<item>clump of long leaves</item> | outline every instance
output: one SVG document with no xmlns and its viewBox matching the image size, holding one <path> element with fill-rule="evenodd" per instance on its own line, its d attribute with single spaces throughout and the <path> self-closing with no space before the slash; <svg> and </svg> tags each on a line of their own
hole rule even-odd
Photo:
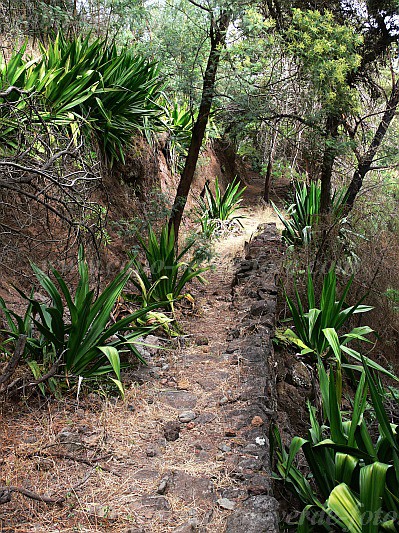
<svg viewBox="0 0 399 533">
<path fill-rule="evenodd" d="M 69 41 L 60 32 L 47 47 L 40 45 L 41 56 L 35 59 L 25 59 L 26 44 L 6 62 L 0 58 L 0 87 L 14 86 L 25 91 L 35 92 L 42 97 L 41 120 L 51 122 L 60 126 L 68 126 L 75 135 L 80 128 L 88 135 L 94 134 L 105 156 L 110 160 L 124 160 L 124 152 L 134 131 L 148 129 L 150 122 L 161 114 L 161 108 L 156 102 L 161 90 L 161 84 L 156 64 L 133 54 L 127 47 L 119 51 L 114 44 L 98 39 L 91 42 L 90 35 L 85 38 L 77 37 Z M 23 106 L 23 100 L 19 94 L 15 92 L 9 98 L 20 99 Z"/>
<path fill-rule="evenodd" d="M 294 184 L 294 198 L 293 202 L 287 205 L 286 210 L 289 217 L 288 219 L 284 216 L 274 203 L 272 202 L 273 207 L 284 226 L 282 237 L 285 242 L 289 245 L 306 245 L 310 243 L 312 239 L 312 232 L 314 228 L 318 224 L 320 216 L 320 207 L 321 191 L 320 184 L 312 181 L 309 185 L 295 181 Z M 332 199 L 332 216 L 333 220 L 339 219 L 343 216 L 344 198 L 344 192 L 335 192 Z"/>
<path fill-rule="evenodd" d="M 176 98 L 172 102 L 164 101 L 164 121 L 166 126 L 169 130 L 168 149 L 170 156 L 172 171 L 175 172 L 182 169 L 182 164 L 187 154 L 188 148 L 191 140 L 193 120 L 195 120 L 195 116 L 190 109 L 187 103 L 179 103 Z"/>
<path fill-rule="evenodd" d="M 137 273 L 136 279 L 132 278 L 134 284 L 140 292 L 140 299 L 149 303 L 169 302 L 169 307 L 173 312 L 173 302 L 182 298 L 192 299 L 189 293 L 183 293 L 186 284 L 194 278 L 204 282 L 202 275 L 209 268 L 200 266 L 195 258 L 185 261 L 184 259 L 194 244 L 191 240 L 180 252 L 176 252 L 174 228 L 169 229 L 166 224 L 162 229 L 159 240 L 151 226 L 149 227 L 148 238 L 147 242 L 138 235 L 140 246 L 145 255 L 147 265 L 141 262 L 137 254 L 129 254 L 132 259 L 132 264 Z"/>
<path fill-rule="evenodd" d="M 149 306 L 110 324 L 111 313 L 126 284 L 130 277 L 130 263 L 113 279 L 96 299 L 90 285 L 88 265 L 84 258 L 83 248 L 80 246 L 78 260 L 79 281 L 74 296 L 70 291 L 60 272 L 52 268 L 53 280 L 32 262 L 32 267 L 37 279 L 51 300 L 51 305 L 44 304 L 31 296 L 26 295 L 21 291 L 17 291 L 29 301 L 28 310 L 23 319 L 7 309 L 2 300 L 1 307 L 8 323 L 7 333 L 10 341 L 17 338 L 22 334 L 27 335 L 26 350 L 26 357 L 32 370 L 38 369 L 43 360 L 51 353 L 53 362 L 62 363 L 67 377 L 75 376 L 90 378 L 114 373 L 116 378 L 110 377 L 123 393 L 120 372 L 121 365 L 119 351 L 123 349 L 133 352 L 138 359 L 145 363 L 134 344 L 137 337 L 141 337 L 154 328 L 138 327 L 133 325 L 154 307 Z"/>
<path fill-rule="evenodd" d="M 297 532 L 322 531 L 348 531 L 352 533 L 378 533 L 382 531 L 399 532 L 399 436 L 396 425 L 391 424 L 381 396 L 381 386 L 373 376 L 368 363 L 363 358 L 360 379 L 350 413 L 342 410 L 341 405 L 342 377 L 331 369 L 329 374 L 320 360 L 318 365 L 323 411 L 323 423 L 319 424 L 315 407 L 309 405 L 310 425 L 307 438 L 295 437 L 287 450 L 284 446 L 277 426 L 273 425 L 271 429 L 271 453 L 276 455 L 276 479 L 282 480 L 304 505 L 297 527 Z M 365 414 L 368 396 L 373 411 L 378 422 L 378 435 L 367 426 Z M 309 469 L 306 475 L 296 464 L 296 458 L 301 450 L 305 456 Z"/>
<path fill-rule="evenodd" d="M 241 208 L 242 196 L 246 188 L 240 186 L 240 182 L 238 178 L 234 178 L 233 182 L 228 184 L 223 195 L 217 177 L 215 180 L 215 194 L 214 196 L 207 182 L 205 185 L 205 197 L 199 199 L 200 210 L 210 219 L 213 219 L 225 221 L 232 218 L 236 219 L 243 218 L 239 216 L 233 216 L 233 214 Z"/>
<path fill-rule="evenodd" d="M 291 314 L 294 328 L 286 330 L 285 335 L 288 339 L 300 347 L 302 355 L 310 355 L 315 362 L 318 356 L 325 360 L 334 354 L 332 346 L 337 339 L 342 351 L 360 361 L 360 355 L 346 345 L 351 341 L 356 340 L 371 342 L 364 336 L 373 332 L 370 327 L 364 326 L 352 329 L 350 333 L 346 333 L 338 337 L 338 333 L 354 314 L 369 312 L 373 308 L 362 304 L 363 298 L 351 307 L 345 303 L 353 281 L 353 275 L 343 288 L 341 297 L 338 297 L 335 268 L 333 266 L 324 278 L 319 302 L 316 301 L 315 288 L 311 273 L 308 270 L 307 279 L 307 302 L 303 303 L 298 289 L 295 285 L 295 295 L 294 300 L 286 294 L 286 301 Z"/>
</svg>

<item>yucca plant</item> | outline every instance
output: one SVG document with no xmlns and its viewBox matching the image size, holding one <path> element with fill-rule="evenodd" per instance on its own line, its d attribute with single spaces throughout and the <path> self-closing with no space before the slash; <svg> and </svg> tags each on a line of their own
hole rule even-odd
<svg viewBox="0 0 399 533">
<path fill-rule="evenodd" d="M 147 313 L 136 322 L 141 325 L 151 325 L 162 328 L 169 336 L 175 336 L 179 334 L 178 328 L 176 324 L 172 325 L 173 318 L 158 310 L 152 310 Z M 158 279 L 148 290 L 144 279 L 143 281 L 138 272 L 134 271 L 135 285 L 140 287 L 140 294 L 137 299 L 137 295 L 126 294 L 124 295 L 126 299 L 136 301 L 139 299 L 142 307 L 148 307 L 157 299 L 153 294 L 157 286 L 163 278 Z M 169 306 L 170 302 L 166 300 L 167 306 Z"/>
<path fill-rule="evenodd" d="M 208 212 L 206 211 L 202 211 L 202 213 L 199 219 L 199 221 L 201 225 L 201 232 L 204 237 L 210 240 L 217 230 L 219 226 L 218 221 L 217 219 L 210 218 Z"/>
<path fill-rule="evenodd" d="M 215 194 L 214 196 L 207 182 L 205 185 L 205 194 L 204 199 L 200 198 L 199 200 L 200 216 L 206 217 L 209 220 L 219 220 L 223 221 L 232 220 L 239 220 L 243 216 L 233 215 L 241 208 L 242 196 L 246 188 L 240 186 L 240 182 L 238 178 L 234 178 L 233 182 L 229 183 L 223 195 L 219 185 L 218 177 L 215 180 Z"/>
<path fill-rule="evenodd" d="M 191 139 L 193 121 L 196 117 L 192 112 L 188 104 L 184 102 L 180 103 L 176 98 L 170 102 L 165 99 L 163 102 L 165 127 L 169 130 L 169 138 L 168 143 L 173 173 L 181 169 L 184 158 L 187 154 L 188 147 Z"/>
<path fill-rule="evenodd" d="M 123 392 L 120 375 L 120 350 L 130 350 L 141 361 L 145 363 L 135 345 L 135 340 L 153 330 L 154 327 L 136 326 L 137 321 L 156 306 L 149 305 L 113 323 L 110 323 L 111 313 L 126 284 L 130 277 L 130 263 L 115 277 L 96 299 L 90 285 L 88 266 L 84 258 L 83 248 L 80 246 L 78 260 L 79 281 L 74 296 L 70 291 L 66 283 L 59 272 L 53 268 L 54 281 L 32 262 L 32 267 L 36 277 L 51 300 L 51 305 L 43 304 L 31 296 L 26 296 L 22 291 L 18 292 L 28 300 L 31 319 L 37 331 L 37 335 L 31 335 L 27 340 L 27 356 L 30 362 L 35 361 L 36 365 L 40 364 L 45 353 L 52 351 L 54 360 L 60 359 L 67 375 L 88 378 L 114 373 L 116 378 L 110 377 Z M 21 333 L 10 325 L 8 332 L 10 338 L 16 339 Z M 16 326 L 21 327 L 21 321 L 12 314 L 8 320 L 16 319 Z"/>
<path fill-rule="evenodd" d="M 382 401 L 379 388 L 371 373 L 368 363 L 363 359 L 362 372 L 350 415 L 341 410 L 341 399 L 337 391 L 342 389 L 341 378 L 332 372 L 328 374 L 320 360 L 318 366 L 324 418 L 323 426 L 318 422 L 315 408 L 309 405 L 310 427 L 307 438 L 295 437 L 287 450 L 283 445 L 279 430 L 274 424 L 271 428 L 271 453 L 276 455 L 277 472 L 274 477 L 285 482 L 290 489 L 297 495 L 304 506 L 297 528 L 298 532 L 317 531 L 346 531 L 360 533 L 376 533 L 382 531 L 399 531 L 399 437 L 396 426 L 390 423 Z M 365 421 L 365 414 L 368 392 L 374 412 L 379 424 L 379 435 L 374 439 Z M 296 458 L 301 449 L 304 454 L 309 468 L 309 474 L 304 474 L 295 464 Z"/>
<path fill-rule="evenodd" d="M 373 308 L 362 304 L 363 298 L 351 307 L 346 304 L 347 297 L 353 282 L 353 275 L 344 287 L 340 299 L 337 293 L 337 282 L 335 270 L 333 266 L 324 278 L 320 299 L 317 304 L 315 293 L 315 289 L 312 277 L 309 269 L 307 275 L 307 300 L 304 304 L 297 288 L 295 285 L 295 299 L 290 298 L 287 293 L 285 297 L 292 317 L 293 329 L 286 329 L 285 336 L 301 348 L 301 355 L 310 355 L 315 362 L 318 355 L 323 359 L 333 354 L 331 343 L 331 331 L 338 333 L 354 314 L 369 312 Z M 364 336 L 373 332 L 370 327 L 364 326 L 358 328 L 354 328 L 351 332 L 343 335 L 339 339 L 339 344 L 344 352 L 349 355 L 355 355 L 354 351 L 346 346 L 352 340 L 370 341 Z M 360 356 L 356 357 L 360 360 Z"/>
<path fill-rule="evenodd" d="M 124 152 L 134 131 L 148 129 L 148 121 L 157 119 L 161 112 L 161 108 L 156 102 L 161 90 L 161 83 L 156 64 L 136 56 L 127 48 L 118 51 L 115 44 L 110 44 L 105 40 L 91 40 L 90 35 L 85 38 L 77 37 L 70 42 L 60 32 L 47 48 L 41 45 L 41 56 L 34 60 L 25 59 L 26 44 L 20 51 L 14 53 L 9 61 L 0 63 L 0 86 L 13 85 L 27 91 L 33 91 L 42 97 L 42 108 L 39 119 L 71 128 L 74 135 L 79 129 L 89 135 L 94 133 L 105 156 L 110 160 L 124 160 Z M 11 98 L 18 98 L 18 93 L 12 93 Z"/>
<path fill-rule="evenodd" d="M 272 205 L 284 227 L 282 234 L 283 240 L 289 245 L 306 245 L 310 243 L 312 239 L 312 231 L 319 221 L 321 191 L 320 184 L 312 181 L 309 185 L 295 181 L 294 184 L 294 201 L 286 207 L 287 214 L 290 218 L 285 217 L 272 201 Z M 341 219 L 343 213 L 345 195 L 343 190 L 340 192 L 336 191 L 333 196 L 332 201 L 332 212 L 333 220 Z"/>
<path fill-rule="evenodd" d="M 192 241 L 179 252 L 176 251 L 174 229 L 165 225 L 158 239 L 152 227 L 149 227 L 148 238 L 147 242 L 138 237 L 141 248 L 145 255 L 147 264 L 145 267 L 136 254 L 130 253 L 133 266 L 138 274 L 138 279 L 132 278 L 132 281 L 139 291 L 141 299 L 146 298 L 150 302 L 169 302 L 169 307 L 173 312 L 173 302 L 182 298 L 192 299 L 189 293 L 183 293 L 186 284 L 194 278 L 204 283 L 203 274 L 209 267 L 200 267 L 195 258 L 184 262 L 184 257 L 188 254 L 194 243 Z"/>
</svg>

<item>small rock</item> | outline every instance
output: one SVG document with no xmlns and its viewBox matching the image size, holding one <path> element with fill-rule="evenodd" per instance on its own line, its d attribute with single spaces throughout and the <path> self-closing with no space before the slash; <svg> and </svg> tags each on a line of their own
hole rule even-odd
<svg viewBox="0 0 399 533">
<path fill-rule="evenodd" d="M 198 522 L 196 519 L 190 519 L 190 520 L 179 526 L 173 530 L 173 533 L 190 533 L 197 530 Z"/>
<path fill-rule="evenodd" d="M 203 336 L 199 337 L 197 337 L 196 342 L 195 340 L 197 346 L 204 346 L 209 344 L 209 339 L 207 337 Z"/>
<path fill-rule="evenodd" d="M 194 429 L 196 425 L 192 420 L 191 422 L 189 422 L 186 426 L 187 429 L 190 430 Z"/>
<path fill-rule="evenodd" d="M 232 501 L 226 498 L 221 498 L 217 500 L 218 505 L 223 509 L 230 510 L 234 510 L 235 506 L 236 506 L 235 502 Z"/>
<path fill-rule="evenodd" d="M 227 404 L 229 400 L 227 400 L 229 399 L 225 396 L 221 398 L 219 402 L 219 405 L 223 405 Z"/>
<path fill-rule="evenodd" d="M 144 497 L 143 495 L 141 502 L 143 506 L 149 507 L 155 510 L 161 511 L 163 510 L 170 511 L 171 507 L 169 501 L 163 496 L 151 496 L 145 495 Z"/>
<path fill-rule="evenodd" d="M 208 462 L 210 459 L 210 454 L 207 452 L 208 451 L 195 449 L 196 459 L 199 462 Z"/>
<path fill-rule="evenodd" d="M 248 494 L 247 489 L 241 486 L 236 486 L 238 487 L 231 487 L 221 490 L 220 495 L 221 498 L 226 498 L 230 500 L 237 501 L 242 501 L 248 498 Z"/>
<path fill-rule="evenodd" d="M 153 335 L 147 335 L 144 341 L 147 346 L 145 346 L 145 349 L 150 353 L 148 354 L 152 355 L 156 354 L 158 350 L 162 348 L 162 346 L 160 346 L 160 339 L 157 337 Z M 150 346 L 147 345 L 152 345 Z"/>
<path fill-rule="evenodd" d="M 221 452 L 217 452 L 215 456 L 215 460 L 218 461 L 225 461 L 225 457 L 223 453 Z"/>
<path fill-rule="evenodd" d="M 135 412 L 136 409 L 134 405 L 133 404 L 129 404 L 127 408 L 130 412 Z"/>
<path fill-rule="evenodd" d="M 170 484 L 170 492 L 173 496 L 182 500 L 191 506 L 198 505 L 198 502 L 204 503 L 213 501 L 213 485 L 209 478 L 190 475 L 182 471 L 174 471 Z"/>
<path fill-rule="evenodd" d="M 135 480 L 154 480 L 158 478 L 160 473 L 156 470 L 151 469 L 147 468 L 143 468 L 134 472 L 133 476 Z M 130 491 L 130 492 L 134 492 L 134 487 L 132 487 Z"/>
<path fill-rule="evenodd" d="M 312 388 L 312 378 L 310 373 L 308 369 L 304 363 L 299 361 L 292 366 L 291 371 L 288 377 L 287 382 L 291 377 L 291 384 L 296 386 L 301 387 L 308 389 Z"/>
<path fill-rule="evenodd" d="M 260 495 L 267 494 L 270 492 L 267 486 L 259 485 L 254 485 L 252 486 L 248 486 L 247 490 L 249 495 Z"/>
<path fill-rule="evenodd" d="M 146 453 L 147 457 L 156 457 L 158 454 L 158 449 L 154 446 L 155 447 L 151 446 L 146 449 Z"/>
<path fill-rule="evenodd" d="M 177 389 L 180 390 L 188 390 L 190 387 L 190 382 L 187 380 L 186 380 L 182 379 L 184 380 L 179 380 L 177 383 Z"/>
<path fill-rule="evenodd" d="M 243 459 L 237 464 L 238 471 L 244 472 L 251 471 L 261 471 L 263 467 L 263 463 L 262 460 L 258 459 L 255 457 L 250 457 Z"/>
<path fill-rule="evenodd" d="M 195 408 L 197 401 L 197 397 L 193 394 L 188 392 L 182 391 L 165 391 L 160 394 L 161 401 L 176 409 L 187 409 L 187 410 Z"/>
<path fill-rule="evenodd" d="M 221 451 L 226 453 L 231 452 L 231 447 L 225 444 L 222 444 L 218 446 L 218 449 Z"/>
<path fill-rule="evenodd" d="M 161 481 L 158 487 L 157 492 L 158 494 L 163 495 L 164 495 L 168 486 L 169 481 L 169 477 L 167 476 L 165 476 Z"/>
<path fill-rule="evenodd" d="M 179 438 L 180 430 L 180 423 L 176 421 L 170 421 L 165 424 L 164 429 L 164 435 L 167 441 L 175 441 Z"/>
<path fill-rule="evenodd" d="M 235 437 L 236 435 L 236 431 L 230 428 L 226 430 L 225 429 L 224 435 L 227 437 Z"/>
<path fill-rule="evenodd" d="M 160 368 L 164 371 L 170 370 L 168 369 L 170 368 L 169 364 L 165 364 Z"/>
<path fill-rule="evenodd" d="M 214 413 L 206 412 L 201 414 L 196 418 L 196 421 L 197 425 L 205 424 L 213 421 L 216 417 L 216 416 Z"/>
<path fill-rule="evenodd" d="M 79 442 L 80 438 L 79 434 L 77 432 L 73 432 L 71 431 L 67 428 L 63 428 L 58 434 L 57 436 L 57 440 L 61 443 L 72 443 Z"/>
<path fill-rule="evenodd" d="M 193 411 L 182 411 L 184 412 L 180 413 L 178 417 L 180 422 L 185 423 L 191 422 L 193 420 L 197 417 L 196 413 Z"/>
<path fill-rule="evenodd" d="M 267 314 L 268 310 L 268 306 L 266 301 L 262 300 L 263 301 L 258 301 L 254 303 L 251 307 L 250 312 L 252 316 L 258 316 L 262 315 Z"/>
<path fill-rule="evenodd" d="M 259 427 L 263 425 L 264 423 L 263 419 L 259 416 L 254 416 L 251 422 L 251 425 L 255 427 Z"/>
<path fill-rule="evenodd" d="M 94 518 L 106 518 L 107 520 L 114 521 L 118 519 L 117 513 L 113 511 L 110 507 L 106 505 L 96 504 L 88 504 L 86 509 L 87 513 Z"/>
<path fill-rule="evenodd" d="M 226 526 L 226 530 L 230 533 L 241 533 L 244 531 L 247 533 L 274 532 L 279 531 L 278 520 L 278 502 L 272 497 L 264 495 L 250 497 L 242 503 L 242 507 L 228 517 Z"/>
<path fill-rule="evenodd" d="M 66 427 L 57 435 L 57 439 L 60 443 L 65 445 L 65 447 L 71 451 L 77 450 L 82 447 L 82 440 L 79 433 L 70 431 Z"/>
</svg>

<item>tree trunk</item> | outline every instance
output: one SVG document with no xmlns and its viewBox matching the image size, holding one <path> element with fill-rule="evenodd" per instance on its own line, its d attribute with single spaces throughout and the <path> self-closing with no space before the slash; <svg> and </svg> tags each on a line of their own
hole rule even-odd
<svg viewBox="0 0 399 533">
<path fill-rule="evenodd" d="M 328 115 L 326 122 L 326 141 L 322 164 L 321 175 L 321 188 L 320 209 L 320 214 L 325 215 L 330 211 L 331 205 L 331 184 L 333 168 L 337 151 L 335 144 L 338 134 L 339 118 L 335 115 Z"/>
<path fill-rule="evenodd" d="M 387 104 L 384 114 L 368 149 L 364 156 L 360 158 L 357 168 L 353 175 L 352 180 L 348 188 L 346 203 L 348 213 L 353 207 L 356 198 L 362 186 L 364 178 L 367 173 L 370 169 L 374 158 L 385 136 L 389 126 L 395 115 L 399 100 L 399 79 L 393 86 L 390 98 Z"/>
<path fill-rule="evenodd" d="M 277 129 L 273 134 L 271 145 L 265 177 L 264 192 L 263 199 L 268 205 L 270 201 L 270 190 L 271 176 L 273 167 L 275 151 L 276 151 Z"/>
<path fill-rule="evenodd" d="M 176 242 L 184 210 L 193 179 L 210 112 L 215 90 L 215 85 L 217 70 L 220 59 L 221 49 L 224 47 L 226 34 L 229 22 L 229 15 L 223 11 L 219 19 L 215 21 L 212 13 L 211 18 L 211 28 L 210 32 L 211 40 L 211 47 L 205 72 L 204 77 L 201 101 L 197 119 L 193 127 L 191 140 L 185 164 L 177 190 L 171 216 L 169 222 L 169 228 L 174 227 Z"/>
</svg>

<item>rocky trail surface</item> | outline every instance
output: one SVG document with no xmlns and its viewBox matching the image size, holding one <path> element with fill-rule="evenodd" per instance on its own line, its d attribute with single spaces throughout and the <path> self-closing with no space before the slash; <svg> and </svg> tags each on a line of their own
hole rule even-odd
<svg viewBox="0 0 399 533">
<path fill-rule="evenodd" d="M 273 392 L 266 376 L 274 318 L 275 294 L 274 279 L 276 267 L 273 258 L 278 247 L 271 210 L 259 206 L 260 186 L 254 180 L 246 190 L 244 232 L 222 239 L 218 244 L 216 268 L 207 273 L 208 284 L 194 287 L 195 307 L 188 313 L 181 312 L 180 323 L 185 333 L 177 348 L 162 350 L 146 347 L 148 365 L 129 372 L 130 385 L 124 399 L 105 399 L 100 392 L 78 398 L 44 401 L 39 405 L 26 402 L 3 405 L 0 432 L 0 484 L 25 488 L 54 499 L 64 497 L 62 504 L 49 504 L 35 501 L 13 491 L 11 501 L 0 505 L 0 532 L 84 532 L 109 531 L 130 533 L 187 532 L 191 531 L 221 533 L 277 531 L 276 502 L 270 495 L 270 474 L 267 463 L 268 445 L 266 434 L 267 421 L 273 410 Z M 248 245 L 259 224 L 265 224 L 265 233 Z M 158 339 L 153 337 L 149 342 L 157 345 Z"/>
</svg>

